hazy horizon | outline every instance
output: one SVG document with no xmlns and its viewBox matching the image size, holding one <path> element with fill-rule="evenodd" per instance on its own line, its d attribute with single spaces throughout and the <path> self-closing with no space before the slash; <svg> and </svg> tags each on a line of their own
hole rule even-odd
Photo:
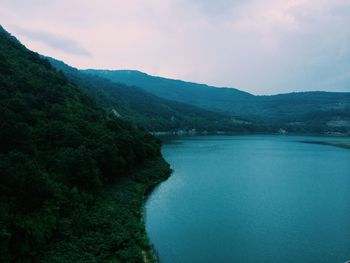
<svg viewBox="0 0 350 263">
<path fill-rule="evenodd" d="M 137 70 L 152 75 L 221 87 L 231 87 L 257 95 L 293 92 L 314 91 L 350 92 L 350 31 L 347 27 L 350 23 L 350 2 L 345 0 L 300 0 L 234 1 L 222 0 L 213 2 L 208 0 L 158 0 L 129 2 L 106 0 L 102 1 L 30 0 L 25 2 L 17 0 L 2 0 L 0 4 L 1 24 L 31 50 L 56 58 L 78 68 Z"/>
</svg>

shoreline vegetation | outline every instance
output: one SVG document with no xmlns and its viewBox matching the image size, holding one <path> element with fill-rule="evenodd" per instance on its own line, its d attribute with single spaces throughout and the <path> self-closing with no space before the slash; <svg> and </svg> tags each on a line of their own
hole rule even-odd
<svg viewBox="0 0 350 263">
<path fill-rule="evenodd" d="M 150 242 L 147 235 L 143 218 L 144 208 L 144 204 L 148 196 L 157 185 L 167 179 L 171 175 L 171 170 L 169 166 L 163 158 L 157 158 L 146 163 L 118 182 L 106 187 L 105 192 L 96 201 L 90 210 L 85 216 L 84 228 L 88 230 L 79 236 L 73 236 L 69 240 L 59 241 L 52 244 L 40 260 L 41 263 L 48 262 L 54 263 L 67 262 L 77 263 L 96 262 L 135 262 L 154 263 L 159 261 L 156 252 Z"/>
<path fill-rule="evenodd" d="M 350 149 L 350 142 L 342 142 L 326 141 L 301 141 L 302 143 L 315 144 L 325 145 L 337 147 L 341 148 Z"/>
</svg>

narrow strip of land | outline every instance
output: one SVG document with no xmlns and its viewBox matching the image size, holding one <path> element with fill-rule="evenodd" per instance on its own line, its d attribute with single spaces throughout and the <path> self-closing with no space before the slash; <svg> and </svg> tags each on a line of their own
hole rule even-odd
<svg viewBox="0 0 350 263">
<path fill-rule="evenodd" d="M 350 149 L 350 142 L 340 142 L 336 141 L 338 142 L 332 141 L 302 141 L 303 143 L 316 144 L 328 145 L 337 147 Z"/>
</svg>

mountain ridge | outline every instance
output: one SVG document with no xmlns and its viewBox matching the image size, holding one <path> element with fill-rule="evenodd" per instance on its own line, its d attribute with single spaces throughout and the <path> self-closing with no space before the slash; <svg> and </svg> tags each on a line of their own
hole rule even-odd
<svg viewBox="0 0 350 263">
<path fill-rule="evenodd" d="M 130 118 L 143 127 L 150 131 L 161 132 L 175 132 L 180 130 L 202 132 L 250 132 L 259 132 L 268 129 L 261 123 L 257 123 L 254 121 L 238 117 L 240 116 L 227 115 L 205 109 L 186 103 L 175 101 L 169 98 L 163 98 L 153 94 L 136 86 L 129 86 L 124 83 L 116 83 L 101 76 L 97 76 L 88 72 L 82 71 L 70 66 L 63 62 L 49 57 L 46 57 L 54 67 L 64 72 L 70 80 L 77 83 L 88 94 L 96 99 L 101 106 L 109 110 L 114 109 L 123 116 Z"/>
<path fill-rule="evenodd" d="M 134 74 L 141 76 L 147 77 L 151 77 L 159 79 L 167 80 L 172 81 L 176 81 L 195 85 L 200 86 L 211 88 L 224 89 L 228 89 L 238 91 L 244 93 L 248 95 L 259 96 L 253 94 L 234 87 L 224 86 L 217 86 L 211 85 L 204 83 L 186 80 L 185 80 L 178 78 L 163 77 L 159 75 L 153 75 L 139 70 L 127 69 L 96 69 L 90 68 L 82 69 L 84 68 L 79 68 L 80 71 L 92 72 L 96 70 L 100 71 L 109 72 L 116 72 L 116 71 L 121 73 Z"/>
<path fill-rule="evenodd" d="M 103 68 L 99 69 L 89 68 L 76 68 L 83 72 L 88 72 L 93 73 L 97 71 L 108 72 L 117 72 L 131 74 L 129 75 L 135 74 L 141 76 L 150 77 L 158 79 L 163 79 L 171 81 L 178 81 L 184 83 L 192 84 L 205 87 L 219 89 L 228 89 L 238 91 L 252 96 L 259 97 L 263 97 L 276 96 L 292 94 L 318 93 L 323 93 L 342 94 L 346 94 L 350 93 L 350 91 L 331 91 L 317 90 L 297 91 L 283 92 L 271 94 L 256 94 L 245 91 L 236 87 L 226 86 L 221 86 L 206 84 L 207 83 L 185 80 L 178 78 L 165 77 L 158 75 L 154 75 L 135 69 L 109 69 Z"/>
</svg>

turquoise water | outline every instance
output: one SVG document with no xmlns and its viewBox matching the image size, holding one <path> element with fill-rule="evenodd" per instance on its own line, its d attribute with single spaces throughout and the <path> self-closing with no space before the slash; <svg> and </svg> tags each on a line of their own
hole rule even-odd
<svg viewBox="0 0 350 263">
<path fill-rule="evenodd" d="M 163 146 L 163 154 L 174 170 L 172 176 L 158 187 L 151 195 L 146 204 L 146 229 L 162 263 L 209 262 L 267 262 L 315 262 L 319 263 L 344 262 L 350 259 L 350 150 L 322 145 L 301 143 L 302 140 L 336 140 L 321 137 L 274 136 L 200 136 L 179 138 Z"/>
</svg>

